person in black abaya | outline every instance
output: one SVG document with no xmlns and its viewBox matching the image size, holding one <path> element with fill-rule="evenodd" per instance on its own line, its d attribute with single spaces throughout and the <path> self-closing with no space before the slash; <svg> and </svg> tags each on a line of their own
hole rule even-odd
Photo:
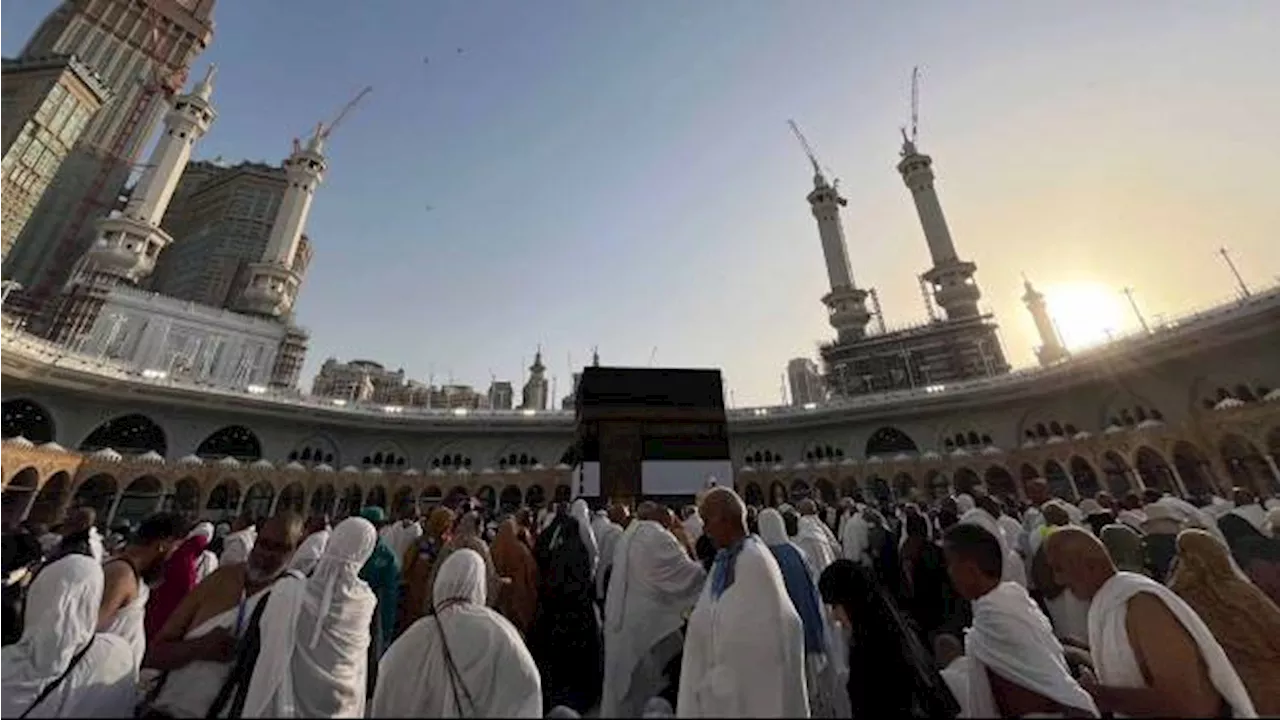
<svg viewBox="0 0 1280 720">
<path fill-rule="evenodd" d="M 600 699 L 603 679 L 603 646 L 600 627 L 596 615 L 590 550 L 582 538 L 580 523 L 566 512 L 558 512 L 549 526 L 539 534 L 534 550 L 538 571 L 537 609 L 528 644 L 541 675 L 545 709 L 563 705 L 583 714 L 594 708 Z"/>
<path fill-rule="evenodd" d="M 931 646 L 936 633 L 947 632 L 962 637 L 964 628 L 972 622 L 970 603 L 957 593 L 948 574 L 943 550 L 930 540 L 926 518 L 918 513 L 909 513 L 905 521 L 906 537 L 900 550 L 902 571 L 901 606 L 912 618 L 926 647 Z"/>
<path fill-rule="evenodd" d="M 960 708 L 935 666 L 913 625 L 898 608 L 888 592 L 880 585 L 874 571 L 846 559 L 838 559 L 824 570 L 818 583 L 823 602 L 833 608 L 836 618 L 850 633 L 849 671 L 847 689 L 854 718 L 873 717 L 956 718 Z"/>
</svg>

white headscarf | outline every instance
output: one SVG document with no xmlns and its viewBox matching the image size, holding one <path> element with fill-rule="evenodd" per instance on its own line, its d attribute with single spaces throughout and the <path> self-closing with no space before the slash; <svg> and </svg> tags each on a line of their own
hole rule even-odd
<svg viewBox="0 0 1280 720">
<path fill-rule="evenodd" d="M 332 532 L 327 528 L 315 532 L 305 538 L 294 553 L 290 561 L 289 568 L 308 575 L 316 566 L 324 552 Z"/>
<path fill-rule="evenodd" d="M 486 571 L 483 559 L 474 551 L 466 548 L 453 551 L 441 564 L 433 588 L 434 615 L 420 619 L 392 643 L 380 661 L 378 679 L 370 713 L 374 717 L 481 717 L 542 718 L 542 694 L 539 671 L 517 630 L 506 619 L 486 607 Z"/>
<path fill-rule="evenodd" d="M 758 512 L 757 519 L 759 534 L 766 545 L 771 546 L 786 544 L 790 544 L 790 539 L 786 532 L 785 523 L 780 512 L 772 508 L 767 508 Z"/>
<path fill-rule="evenodd" d="M 288 578 L 275 583 L 261 620 L 262 647 L 246 696 L 242 717 L 364 717 L 371 618 L 378 602 L 375 594 L 357 575 L 376 547 L 377 533 L 372 524 L 360 516 L 344 519 L 334 530 L 309 579 Z"/>
<path fill-rule="evenodd" d="M 63 675 L 77 654 L 92 642 L 87 651 L 58 687 L 30 712 L 29 718 L 56 717 L 130 717 L 137 702 L 135 653 L 127 641 L 115 635 L 95 633 L 104 584 L 102 566 L 90 557 L 72 553 L 42 568 L 30 586 L 26 603 L 23 634 L 18 642 L 0 650 L 0 717 L 15 718 L 27 711 L 47 685 Z"/>
<path fill-rule="evenodd" d="M 590 554 L 593 574 L 598 564 L 599 558 L 599 551 L 595 536 L 591 526 L 591 519 L 589 507 L 585 500 L 580 498 L 572 502 L 570 509 L 570 515 L 577 523 L 582 541 Z"/>
<path fill-rule="evenodd" d="M 200 554 L 196 563 L 196 580 L 197 584 L 218 568 L 218 556 L 206 548 Z M 188 534 L 187 539 L 194 537 L 204 537 L 207 542 L 212 540 L 215 535 L 215 529 L 212 523 L 203 521 L 196 524 Z"/>
</svg>

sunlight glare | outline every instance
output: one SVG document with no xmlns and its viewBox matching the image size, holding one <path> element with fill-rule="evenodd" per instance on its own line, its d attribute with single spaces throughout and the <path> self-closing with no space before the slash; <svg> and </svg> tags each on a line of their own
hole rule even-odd
<svg viewBox="0 0 1280 720">
<path fill-rule="evenodd" d="M 1076 350 L 1107 342 L 1109 335 L 1118 335 L 1124 331 L 1126 323 L 1125 301 L 1120 292 L 1098 283 L 1088 282 L 1073 282 L 1045 288 L 1044 293 L 1049 313 L 1066 348 Z"/>
</svg>

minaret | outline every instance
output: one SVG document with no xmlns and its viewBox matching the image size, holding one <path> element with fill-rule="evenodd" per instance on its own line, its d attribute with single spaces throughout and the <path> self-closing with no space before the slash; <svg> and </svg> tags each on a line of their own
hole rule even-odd
<svg viewBox="0 0 1280 720">
<path fill-rule="evenodd" d="M 529 368 L 530 375 L 522 390 L 522 409 L 543 410 L 547 409 L 548 395 L 548 382 L 545 377 L 545 366 L 542 361 L 540 345 L 536 352 L 534 362 Z"/>
<path fill-rule="evenodd" d="M 897 168 L 913 197 L 933 262 L 933 267 L 921 276 L 932 285 L 935 301 L 951 320 L 979 316 L 977 303 L 982 295 L 974 280 L 976 264 L 959 259 L 945 220 L 934 186 L 935 177 L 931 169 L 932 158 L 918 152 L 913 138 L 909 138 L 904 130 L 901 158 Z"/>
<path fill-rule="evenodd" d="M 1024 275 L 1024 284 L 1025 292 L 1022 299 L 1031 314 L 1042 344 L 1035 351 L 1041 366 L 1048 366 L 1068 357 L 1069 353 L 1063 344 L 1049 314 L 1043 294 L 1036 290 L 1028 279 Z"/>
<path fill-rule="evenodd" d="M 821 299 L 829 313 L 829 322 L 836 331 L 840 342 L 850 342 L 863 337 L 870 318 L 865 303 L 868 292 L 856 288 L 852 275 L 844 233 L 838 210 L 848 202 L 838 194 L 837 186 L 828 183 L 813 151 L 795 123 L 790 121 L 790 126 L 803 148 L 812 166 L 814 189 L 806 196 L 817 223 L 831 290 Z"/>
<path fill-rule="evenodd" d="M 123 213 L 105 218 L 98 223 L 98 239 L 85 256 L 80 277 L 82 281 L 87 273 L 103 282 L 113 278 L 120 283 L 135 284 L 151 274 L 159 253 L 173 241 L 159 225 L 189 159 L 194 143 L 206 133 L 217 115 L 210 101 L 217 67 L 210 65 L 206 75 L 192 92 L 174 97 L 171 108 L 164 118 L 165 129 L 157 143 Z"/>
<path fill-rule="evenodd" d="M 280 204 L 261 262 L 250 265 L 248 282 L 240 298 L 239 307 L 245 312 L 272 317 L 286 317 L 291 313 L 302 279 L 293 269 L 293 264 L 315 192 L 323 179 L 327 166 L 323 152 L 327 131 L 322 124 L 304 147 L 295 140 L 293 153 L 283 162 L 288 182 L 288 186 Z"/>
</svg>

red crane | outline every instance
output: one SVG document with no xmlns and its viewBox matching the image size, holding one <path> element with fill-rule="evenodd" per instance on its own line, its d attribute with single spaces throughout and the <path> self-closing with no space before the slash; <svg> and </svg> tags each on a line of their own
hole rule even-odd
<svg viewBox="0 0 1280 720">
<path fill-rule="evenodd" d="M 122 160 L 135 167 L 142 148 L 142 142 L 126 157 L 126 147 L 147 113 L 156 94 L 161 93 L 167 98 L 180 91 L 185 84 L 187 72 L 185 67 L 166 72 L 165 58 L 172 49 L 174 38 L 162 31 L 163 18 L 153 6 L 144 3 L 143 20 L 148 30 L 141 47 L 145 55 L 153 59 L 157 64 L 153 77 L 143 81 L 143 87 L 132 105 L 120 130 L 107 146 L 102 165 L 86 193 L 78 204 L 71 220 L 53 254 L 56 259 L 69 258 L 73 263 L 78 250 L 78 240 L 86 224 L 100 203 L 98 198 L 112 175 L 116 165 L 109 160 Z M 32 309 L 37 313 L 41 312 L 51 296 L 55 293 L 60 261 L 46 267 L 44 275 L 31 291 L 28 300 Z"/>
</svg>

